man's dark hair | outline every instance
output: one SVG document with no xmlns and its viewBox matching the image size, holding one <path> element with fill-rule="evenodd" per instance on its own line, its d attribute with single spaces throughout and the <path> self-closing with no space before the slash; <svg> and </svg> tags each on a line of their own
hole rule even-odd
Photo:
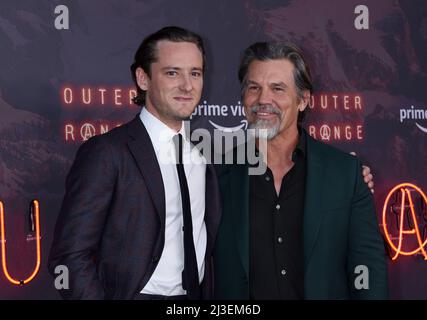
<svg viewBox="0 0 427 320">
<path fill-rule="evenodd" d="M 205 69 L 205 51 L 202 37 L 191 31 L 175 26 L 169 26 L 161 29 L 145 38 L 139 47 L 135 54 L 134 61 L 130 67 L 133 80 L 136 86 L 137 91 L 137 95 L 133 98 L 133 102 L 138 105 L 143 106 L 145 103 L 145 96 L 146 94 L 138 85 L 136 77 L 136 70 L 139 66 L 146 72 L 149 77 L 151 77 L 151 64 L 157 61 L 157 43 L 163 40 L 175 42 L 188 42 L 193 43 L 198 47 L 202 54 L 203 58 L 203 69 Z"/>
<path fill-rule="evenodd" d="M 309 90 L 311 96 L 313 92 L 313 88 L 311 75 L 309 67 L 300 49 L 296 46 L 294 44 L 282 42 L 258 42 L 250 46 L 244 51 L 239 68 L 238 75 L 241 85 L 242 95 L 247 85 L 246 80 L 249 64 L 255 60 L 264 61 L 282 59 L 288 59 L 294 66 L 293 76 L 297 91 L 298 98 L 302 99 L 304 90 Z M 305 118 L 309 109 L 308 107 L 303 111 L 298 113 L 298 125 L 301 125 Z"/>
</svg>

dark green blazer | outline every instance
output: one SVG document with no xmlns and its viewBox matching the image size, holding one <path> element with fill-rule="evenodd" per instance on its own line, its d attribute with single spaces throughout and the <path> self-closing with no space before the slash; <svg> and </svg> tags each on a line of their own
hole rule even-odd
<svg viewBox="0 0 427 320">
<path fill-rule="evenodd" d="M 363 180 L 361 164 L 357 158 L 330 146 L 315 140 L 303 131 L 306 136 L 307 171 L 303 225 L 304 275 L 304 291 L 305 299 L 386 299 L 388 295 L 386 258 L 383 240 L 380 234 L 372 194 Z M 222 206 L 222 216 L 214 254 L 214 283 L 216 299 L 249 299 L 249 231 L 250 227 L 249 214 L 249 187 L 248 164 L 231 164 L 218 167 Z M 356 289 L 354 281 L 359 274 L 354 272 L 357 265 L 364 265 L 368 267 L 369 274 L 369 289 Z"/>
</svg>

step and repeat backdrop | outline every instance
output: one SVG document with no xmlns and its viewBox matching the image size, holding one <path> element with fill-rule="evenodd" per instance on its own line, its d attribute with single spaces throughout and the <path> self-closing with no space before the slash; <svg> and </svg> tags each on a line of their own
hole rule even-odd
<svg viewBox="0 0 427 320">
<path fill-rule="evenodd" d="M 132 119 L 141 110 L 130 101 L 135 93 L 129 68 L 137 47 L 145 36 L 167 25 L 178 25 L 200 33 L 205 39 L 207 50 L 207 69 L 203 96 L 191 118 L 191 128 L 226 129 L 246 128 L 237 75 L 237 68 L 242 50 L 255 41 L 273 40 L 294 42 L 303 49 L 311 65 L 314 76 L 315 92 L 310 102 L 311 114 L 304 126 L 312 136 L 348 152 L 354 151 L 373 170 L 375 182 L 375 198 L 379 226 L 384 237 L 389 258 L 389 282 L 391 299 L 427 299 L 427 214 L 426 210 L 427 174 L 427 3 L 423 0 L 400 1 L 382 0 L 357 1 L 309 0 L 255 0 L 233 1 L 167 0 L 19 1 L 0 1 L 0 192 L 2 267 L 0 271 L 0 299 L 60 299 L 46 266 L 54 229 L 64 190 L 64 181 L 78 147 L 91 136 L 101 134 Z"/>
</svg>

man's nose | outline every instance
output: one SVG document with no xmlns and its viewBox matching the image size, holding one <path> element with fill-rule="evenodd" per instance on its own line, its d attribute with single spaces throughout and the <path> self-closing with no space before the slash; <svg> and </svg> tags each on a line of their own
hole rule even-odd
<svg viewBox="0 0 427 320">
<path fill-rule="evenodd" d="M 259 95 L 258 103 L 262 105 L 267 104 L 271 104 L 272 102 L 272 97 L 270 91 L 265 89 L 261 89 Z"/>
<path fill-rule="evenodd" d="M 180 89 L 183 91 L 188 92 L 192 90 L 193 88 L 192 80 L 191 80 L 190 76 L 186 75 L 183 75 L 182 79 L 181 77 Z"/>
</svg>

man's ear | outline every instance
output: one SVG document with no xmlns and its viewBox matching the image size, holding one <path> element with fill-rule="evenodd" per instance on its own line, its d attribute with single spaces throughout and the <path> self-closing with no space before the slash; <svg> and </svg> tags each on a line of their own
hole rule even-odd
<svg viewBox="0 0 427 320">
<path fill-rule="evenodd" d="M 149 78 L 147 73 L 140 67 L 138 67 L 135 72 L 137 84 L 143 91 L 147 91 L 148 89 L 148 82 Z"/>
<path fill-rule="evenodd" d="M 311 95 L 309 90 L 304 90 L 303 93 L 303 97 L 302 97 L 298 106 L 298 111 L 302 112 L 302 110 L 303 112 L 308 105 L 310 100 Z"/>
</svg>

